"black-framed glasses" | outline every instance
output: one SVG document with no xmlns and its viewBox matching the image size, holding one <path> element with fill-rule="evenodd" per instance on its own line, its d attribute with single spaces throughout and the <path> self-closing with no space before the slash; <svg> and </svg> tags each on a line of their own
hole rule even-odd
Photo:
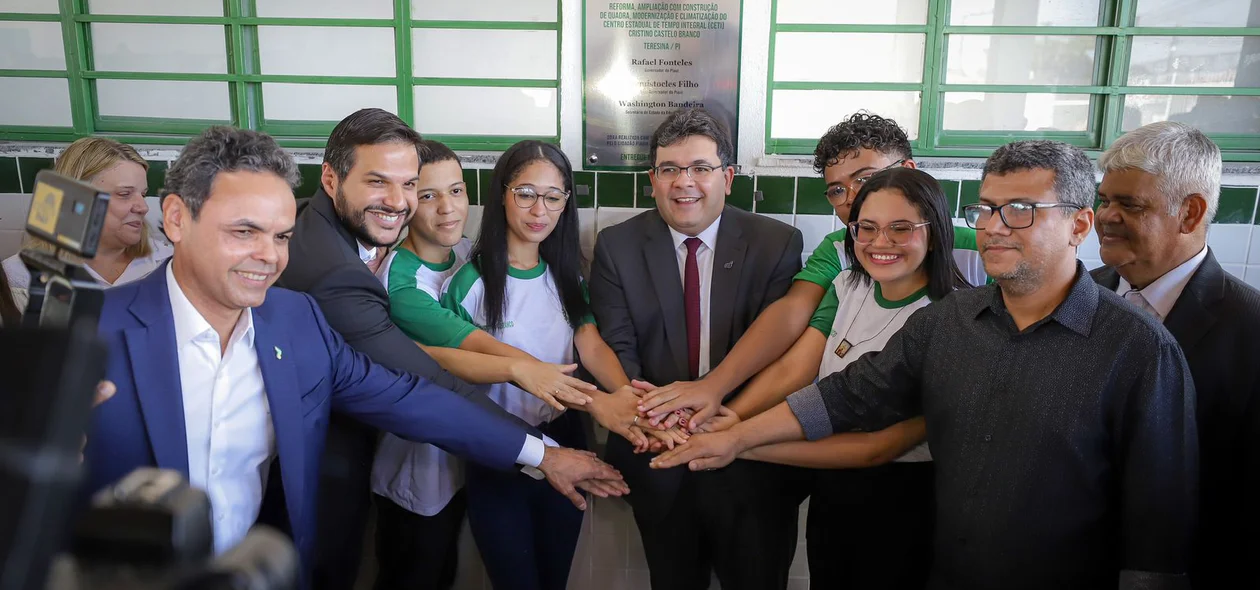
<svg viewBox="0 0 1260 590">
<path fill-rule="evenodd" d="M 546 209 L 552 211 L 563 211 L 570 194 L 566 191 L 551 190 L 541 193 L 533 186 L 518 186 L 516 187 L 505 187 L 512 192 L 515 204 L 521 208 L 530 209 L 541 198 Z"/>
<path fill-rule="evenodd" d="M 900 166 L 908 160 L 904 158 L 898 160 L 887 166 L 858 178 L 854 179 L 852 183 L 847 185 L 843 183 L 828 187 L 825 192 L 826 197 L 835 204 L 845 204 L 850 202 L 860 191 L 863 185 L 873 176 L 879 172 Z"/>
<path fill-rule="evenodd" d="M 889 243 L 895 246 L 905 246 L 910 242 L 915 231 L 920 228 L 931 224 L 927 221 L 917 223 L 905 221 L 894 222 L 882 227 L 867 221 L 857 221 L 848 224 L 849 231 L 855 243 L 865 245 L 875 242 L 881 233 Z"/>
<path fill-rule="evenodd" d="M 702 180 L 708 177 L 721 167 L 708 164 L 695 164 L 683 167 L 672 165 L 657 166 L 653 168 L 657 177 L 663 181 L 667 182 L 671 182 L 675 180 L 685 171 L 692 180 Z"/>
<path fill-rule="evenodd" d="M 1011 229 L 1023 229 L 1033 225 L 1035 218 L 1035 212 L 1039 209 L 1044 209 L 1065 207 L 1076 209 L 1084 209 L 1081 205 L 1060 202 L 1048 203 L 1011 202 L 1000 206 L 993 206 L 981 204 L 968 205 L 964 207 L 964 217 L 969 227 L 979 230 L 984 230 L 996 211 L 1004 225 Z"/>
</svg>

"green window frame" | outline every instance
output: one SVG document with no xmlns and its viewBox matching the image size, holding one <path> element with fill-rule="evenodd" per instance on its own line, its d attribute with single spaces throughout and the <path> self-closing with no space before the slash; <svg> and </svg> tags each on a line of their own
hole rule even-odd
<svg viewBox="0 0 1260 590">
<path fill-rule="evenodd" d="M 986 157 L 998 146 L 1018 139 L 1052 139 L 1071 143 L 1096 156 L 1122 134 L 1125 99 L 1128 95 L 1178 96 L 1183 95 L 1260 97 L 1260 87 L 1128 86 L 1130 51 L 1134 39 L 1142 36 L 1219 37 L 1260 36 L 1260 27 L 1135 27 L 1138 0 L 1100 0 L 1099 26 L 976 26 L 950 25 L 951 0 L 929 0 L 925 25 L 779 24 L 778 19 L 778 0 L 772 0 L 765 130 L 766 154 L 812 155 L 818 139 L 773 137 L 772 119 L 775 90 L 856 90 L 913 91 L 920 93 L 918 136 L 911 143 L 916 155 L 931 157 Z M 780 33 L 912 33 L 926 35 L 922 81 L 917 83 L 805 82 L 775 81 L 775 38 Z M 1042 36 L 1047 35 L 1085 35 L 1097 37 L 1092 85 L 946 84 L 948 36 L 961 34 Z M 1091 99 L 1087 131 L 964 131 L 943 129 L 944 95 L 948 92 L 1089 94 Z M 1260 135 L 1208 133 L 1222 149 L 1225 161 L 1260 162 Z"/>
<path fill-rule="evenodd" d="M 67 142 L 86 136 L 99 135 L 132 142 L 161 145 L 181 145 L 208 125 L 225 124 L 262 131 L 275 137 L 281 145 L 293 148 L 322 148 L 336 121 L 268 121 L 262 94 L 263 82 L 352 85 L 393 86 L 397 93 L 397 112 L 404 121 L 415 127 L 414 91 L 419 86 L 448 86 L 494 88 L 555 88 L 555 133 L 550 135 L 455 135 L 425 134 L 458 150 L 503 151 L 520 140 L 535 139 L 558 144 L 560 125 L 560 50 L 563 44 L 561 0 L 556 0 L 555 22 L 413 20 L 410 0 L 393 0 L 393 19 L 368 19 L 257 17 L 256 0 L 223 0 L 223 16 L 161 16 L 89 14 L 86 0 L 59 0 L 59 14 L 0 13 L 0 21 L 60 22 L 64 45 L 66 70 L 28 70 L 0 69 L 0 77 L 68 78 L 73 126 L 67 127 L 0 125 L 0 140 Z M 547 79 L 465 78 L 430 78 L 413 76 L 412 32 L 416 29 L 556 31 L 556 77 Z M 384 77 L 262 74 L 258 46 L 258 26 L 390 27 L 394 33 L 396 74 Z M 100 71 L 93 67 L 91 23 L 114 23 L 224 26 L 228 72 L 216 74 Z M 95 90 L 96 80 L 203 81 L 227 83 L 231 118 L 223 121 L 100 116 Z"/>
</svg>

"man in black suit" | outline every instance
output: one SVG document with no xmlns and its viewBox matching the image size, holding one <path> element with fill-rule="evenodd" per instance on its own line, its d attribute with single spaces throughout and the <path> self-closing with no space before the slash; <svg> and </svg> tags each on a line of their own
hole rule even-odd
<svg viewBox="0 0 1260 590">
<path fill-rule="evenodd" d="M 801 263 L 802 235 L 790 225 L 724 205 L 734 177 L 732 140 L 724 125 L 702 109 L 685 109 L 671 114 L 651 137 L 651 179 L 657 208 L 601 232 L 596 244 L 590 284 L 591 303 L 603 337 L 616 352 L 629 376 L 658 385 L 697 378 L 719 363 L 760 312 L 786 292 Z M 606 459 L 621 471 L 634 492 L 629 498 L 643 540 L 653 590 L 708 588 L 711 567 L 725 590 L 784 588 L 795 549 L 797 512 L 801 498 L 782 484 L 794 471 L 787 467 L 742 461 L 722 471 L 692 474 L 683 469 L 651 471 L 647 455 L 635 455 L 631 446 L 619 437 L 610 437 Z"/>
<path fill-rule="evenodd" d="M 466 397 L 486 411 L 525 425 L 486 396 L 486 387 L 474 387 L 447 372 L 390 320 L 388 294 L 379 277 L 390 246 L 395 243 L 417 207 L 420 162 L 417 149 L 422 137 L 395 115 L 379 109 L 363 109 L 347 117 L 332 130 L 325 152 L 320 189 L 300 207 L 289 248 L 290 260 L 277 285 L 310 294 L 316 301 L 331 327 L 353 348 L 386 367 L 419 375 Z M 330 419 L 320 479 L 315 579 L 316 588 L 346 590 L 355 586 L 370 496 L 369 480 L 378 432 L 335 411 Z M 551 442 L 534 428 L 526 428 L 531 435 L 521 455 L 523 465 L 534 465 Z M 578 487 L 604 495 L 613 489 L 597 481 L 585 481 Z M 453 355 L 478 355 L 473 352 L 450 350 Z M 524 470 L 537 479 L 541 473 L 528 468 Z"/>
<path fill-rule="evenodd" d="M 1194 588 L 1260 588 L 1260 577 L 1250 560 L 1260 553 L 1260 399 L 1260 293 L 1222 270 L 1205 239 L 1218 205 L 1222 161 L 1219 149 L 1204 134 L 1184 124 L 1168 122 L 1150 124 L 1122 136 L 1098 161 L 1104 175 L 1099 191 L 1100 202 L 1096 216 L 1101 258 L 1108 265 L 1091 272 L 1096 282 L 1115 291 L 1137 306 L 1160 319 L 1182 347 L 1195 383 L 1200 442 L 1200 524 L 1191 573 Z"/>
</svg>

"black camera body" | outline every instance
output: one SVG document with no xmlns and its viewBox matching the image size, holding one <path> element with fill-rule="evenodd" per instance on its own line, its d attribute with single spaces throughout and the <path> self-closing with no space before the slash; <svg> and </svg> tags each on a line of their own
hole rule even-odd
<svg viewBox="0 0 1260 590">
<path fill-rule="evenodd" d="M 5 389 L 0 396 L 0 590 L 104 590 L 118 588 L 141 590 L 286 590 L 297 586 L 298 557 L 290 539 L 267 527 L 254 527 L 243 541 L 222 556 L 214 557 L 211 506 L 205 492 L 191 488 L 180 472 L 142 468 L 96 494 L 85 511 L 76 506 L 82 474 L 81 440 L 88 427 L 96 385 L 105 378 L 107 351 L 96 334 L 104 292 L 78 261 L 63 254 L 89 259 L 95 256 L 109 203 L 109 193 L 47 170 L 38 173 L 26 230 L 54 249 L 25 248 L 19 255 L 31 273 L 30 298 L 21 326 L 0 329 L 0 371 Z"/>
</svg>

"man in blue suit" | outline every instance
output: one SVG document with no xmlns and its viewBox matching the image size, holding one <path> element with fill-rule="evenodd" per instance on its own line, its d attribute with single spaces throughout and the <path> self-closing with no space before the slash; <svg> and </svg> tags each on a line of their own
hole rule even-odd
<svg viewBox="0 0 1260 590">
<path fill-rule="evenodd" d="M 329 327 L 315 302 L 308 295 L 271 287 L 285 267 L 297 208 L 291 191 L 298 178 L 295 163 L 269 136 L 250 131 L 215 126 L 190 142 L 167 175 L 163 198 L 164 230 L 176 247 L 173 259 L 146 279 L 106 292 L 99 332 L 111 350 L 106 378 L 117 386 L 114 396 L 97 407 L 85 451 L 87 492 L 96 491 L 143 465 L 178 470 L 210 496 L 216 552 L 233 547 L 258 519 L 267 495 L 267 506 L 282 506 L 280 524 L 290 530 L 302 560 L 306 586 L 313 560 L 318 471 L 330 410 L 335 409 L 405 438 L 430 443 L 473 461 L 499 469 L 532 468 L 582 509 L 586 504 L 575 486 L 603 496 L 628 493 L 619 473 L 586 452 L 547 446 L 520 427 L 425 379 L 381 367 L 351 348 Z"/>
</svg>

